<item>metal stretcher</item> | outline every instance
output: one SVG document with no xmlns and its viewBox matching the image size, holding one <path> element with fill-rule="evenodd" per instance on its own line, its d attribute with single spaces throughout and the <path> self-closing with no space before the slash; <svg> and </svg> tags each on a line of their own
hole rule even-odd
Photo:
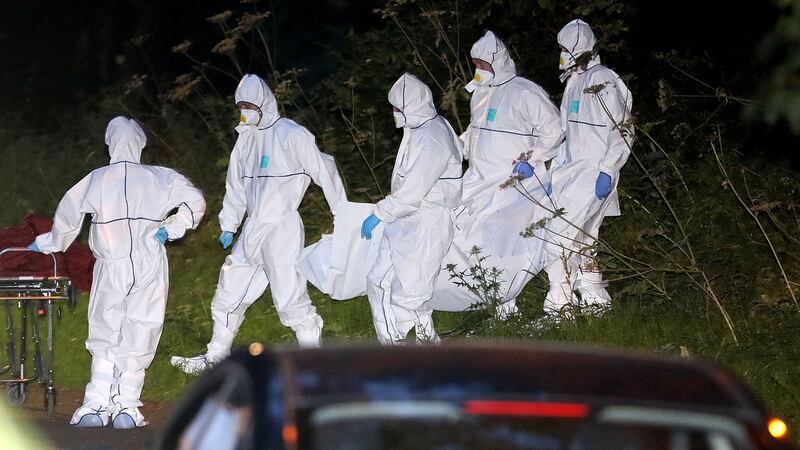
<svg viewBox="0 0 800 450">
<path fill-rule="evenodd" d="M 0 277 L 0 300 L 4 305 L 6 320 L 7 339 L 6 344 L 7 364 L 0 369 L 0 383 L 7 383 L 7 398 L 12 405 L 21 405 L 25 401 L 28 383 L 37 381 L 44 386 L 44 406 L 50 415 L 54 411 L 56 399 L 56 392 L 54 384 L 53 333 L 54 308 L 60 317 L 60 303 L 66 303 L 70 308 L 74 308 L 76 300 L 75 290 L 69 277 L 59 276 L 56 258 L 51 254 L 53 265 L 53 276 L 38 276 Z M 44 319 L 46 324 L 46 350 L 43 354 L 38 323 Z M 7 248 L 0 251 L 0 257 L 9 252 L 29 252 L 28 248 Z M 32 341 L 34 351 L 32 368 L 28 358 L 29 341 Z"/>
</svg>

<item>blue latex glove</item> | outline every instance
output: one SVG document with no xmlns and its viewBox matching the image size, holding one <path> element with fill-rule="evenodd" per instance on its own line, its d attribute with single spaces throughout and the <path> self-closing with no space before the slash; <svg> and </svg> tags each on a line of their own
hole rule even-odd
<svg viewBox="0 0 800 450">
<path fill-rule="evenodd" d="M 368 240 L 372 238 L 372 232 L 377 225 L 381 222 L 379 218 L 373 214 L 371 214 L 363 221 L 361 229 L 361 237 Z"/>
<path fill-rule="evenodd" d="M 219 237 L 219 241 L 223 249 L 228 249 L 231 245 L 233 241 L 234 235 L 233 233 L 228 231 L 224 231 Z"/>
<path fill-rule="evenodd" d="M 519 161 L 514 167 L 511 174 L 518 176 L 522 179 L 526 179 L 532 177 L 534 173 L 534 169 L 528 162 L 524 161 Z"/>
<path fill-rule="evenodd" d="M 612 180 L 610 176 L 604 172 L 600 172 L 596 180 L 595 191 L 596 197 L 601 200 L 605 199 L 609 196 L 612 190 Z"/>
<path fill-rule="evenodd" d="M 169 236 L 167 231 L 164 227 L 160 227 L 157 232 L 155 236 L 155 239 L 159 241 L 159 242 L 163 244 L 167 241 Z"/>
<path fill-rule="evenodd" d="M 27 248 L 32 251 L 37 252 L 41 252 L 40 248 L 39 247 L 35 241 L 34 242 L 30 244 Z"/>
</svg>

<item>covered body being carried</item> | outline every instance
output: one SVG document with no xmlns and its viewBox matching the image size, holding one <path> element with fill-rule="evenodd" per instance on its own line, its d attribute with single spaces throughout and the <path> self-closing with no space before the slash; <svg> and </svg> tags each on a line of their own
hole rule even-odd
<svg viewBox="0 0 800 450">
<path fill-rule="evenodd" d="M 463 176 L 463 202 L 453 210 L 454 232 L 452 242 L 447 249 L 440 267 L 449 267 L 458 272 L 467 271 L 483 257 L 482 266 L 499 270 L 497 295 L 507 313 L 515 311 L 515 299 L 526 283 L 544 266 L 543 231 L 534 231 L 532 238 L 521 235 L 530 225 L 552 216 L 557 207 L 551 195 L 551 183 L 545 165 L 555 154 L 563 137 L 558 110 L 541 87 L 527 79 L 517 76 L 515 66 L 504 44 L 490 31 L 472 47 L 471 56 L 491 70 L 478 70 L 467 88 L 472 93 L 470 126 L 460 138 L 463 143 L 462 156 L 470 162 Z M 341 294 L 362 295 L 366 290 L 366 275 L 377 257 L 375 247 L 358 242 L 356 224 L 338 220 L 333 235 L 306 249 L 301 259 L 300 270 L 315 286 L 339 299 L 345 299 Z M 481 303 L 483 297 L 459 284 L 479 281 L 467 275 L 463 281 L 452 277 L 451 270 L 441 269 L 436 280 L 429 308 L 445 311 L 463 311 Z M 433 221 L 414 235 L 409 247 L 425 247 L 424 235 L 446 231 L 448 220 Z M 413 257 L 395 261 L 394 267 L 402 273 L 412 273 L 417 263 Z M 513 177 L 512 170 L 521 163 L 526 164 L 533 175 L 523 180 Z M 346 254 L 331 255 L 331 248 L 345 249 Z M 347 261 L 345 268 L 330 260 Z M 376 232 L 384 232 L 383 227 L 377 227 Z"/>
</svg>

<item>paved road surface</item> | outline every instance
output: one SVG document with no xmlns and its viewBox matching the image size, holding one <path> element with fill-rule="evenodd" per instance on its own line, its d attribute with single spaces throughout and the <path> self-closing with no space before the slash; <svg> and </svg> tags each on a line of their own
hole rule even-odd
<svg viewBox="0 0 800 450">
<path fill-rule="evenodd" d="M 68 422 L 75 409 L 80 405 L 83 395 L 82 391 L 59 391 L 54 415 L 51 419 L 43 408 L 43 391 L 40 385 L 30 384 L 26 403 L 20 407 L 11 409 L 19 415 L 20 419 L 36 430 L 57 449 L 118 449 L 123 450 L 148 448 L 157 426 L 165 422 L 172 405 L 165 402 L 146 402 L 141 410 L 150 424 L 146 427 L 133 430 L 115 430 L 110 426 L 100 429 L 83 429 L 70 426 Z M 5 389 L 0 389 L 3 402 L 6 396 Z"/>
</svg>

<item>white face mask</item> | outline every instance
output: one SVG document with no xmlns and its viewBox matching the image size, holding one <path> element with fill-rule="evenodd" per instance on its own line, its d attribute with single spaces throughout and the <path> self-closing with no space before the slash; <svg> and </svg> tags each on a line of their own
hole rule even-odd
<svg viewBox="0 0 800 450">
<path fill-rule="evenodd" d="M 242 109 L 240 112 L 240 124 L 247 125 L 257 125 L 261 118 L 260 112 L 256 110 L 246 109 Z"/>
<path fill-rule="evenodd" d="M 465 87 L 466 90 L 471 93 L 478 87 L 487 85 L 490 80 L 494 78 L 494 74 L 493 72 L 481 69 L 476 69 L 474 77 Z"/>
<path fill-rule="evenodd" d="M 563 51 L 560 53 L 559 66 L 559 70 L 565 70 L 575 65 L 575 59 L 571 53 Z"/>
<path fill-rule="evenodd" d="M 405 126 L 406 124 L 406 118 L 404 114 L 400 112 L 393 112 L 394 119 L 396 128 L 401 128 Z"/>
</svg>

